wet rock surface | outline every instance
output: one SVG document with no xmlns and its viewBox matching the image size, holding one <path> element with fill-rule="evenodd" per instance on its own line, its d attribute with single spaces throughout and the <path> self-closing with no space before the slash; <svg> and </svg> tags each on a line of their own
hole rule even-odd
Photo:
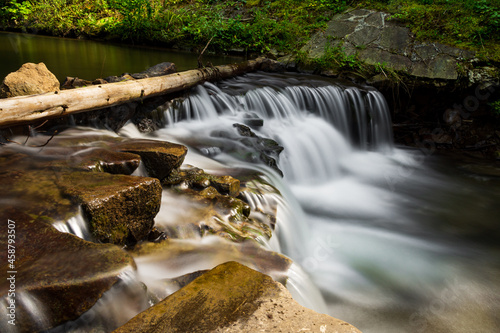
<svg viewBox="0 0 500 333">
<path fill-rule="evenodd" d="M 40 216 L 25 213 L 25 206 L 7 207 L 4 198 L 2 202 L 0 233 L 7 236 L 8 230 L 15 230 L 15 260 L 7 261 L 7 251 L 0 253 L 0 267 L 4 272 L 13 271 L 15 290 L 15 312 L 16 329 L 20 332 L 32 332 L 43 331 L 69 320 L 74 320 L 91 308 L 107 290 L 120 280 L 120 273 L 134 270 L 135 265 L 131 256 L 117 246 L 91 243 L 69 234 L 59 232 Z M 6 301 L 12 281 L 4 279 L 0 282 L 0 295 Z M 10 328 L 6 319 L 1 321 L 0 327 L 3 332 L 8 332 Z M 0 247 L 7 249 L 8 237 L 0 237 Z M 1 311 L 6 310 L 7 302 L 0 306 Z"/>
<path fill-rule="evenodd" d="M 119 244 L 127 244 L 134 243 L 147 237 L 154 225 L 154 219 L 160 208 L 162 188 L 158 179 L 145 177 L 135 177 L 123 175 L 114 175 L 102 173 L 73 172 L 61 175 L 57 182 L 65 194 L 74 198 L 81 206 L 89 224 L 90 231 L 95 238 L 101 242 Z"/>
<path fill-rule="evenodd" d="M 35 64 L 33 63 L 24 63 L 20 69 L 15 72 L 13 72 L 6 76 L 0 88 L 0 98 L 6 98 L 11 97 L 45 93 L 50 92 L 58 92 L 60 84 L 55 75 L 48 70 L 44 63 Z"/>
<path fill-rule="evenodd" d="M 360 332 L 355 327 L 342 321 L 315 312 L 299 305 L 291 297 L 284 287 L 267 276 L 235 262 L 229 262 L 219 266 L 197 278 L 185 287 L 167 298 L 155 306 L 138 315 L 114 332 L 151 332 L 159 330 L 173 332 L 247 332 L 251 331 L 292 332 L 302 330 L 318 331 L 322 328 L 337 332 Z"/>
<path fill-rule="evenodd" d="M 170 199 L 172 204 L 167 206 L 184 206 L 189 207 L 189 214 L 185 214 L 181 211 L 170 215 L 169 221 L 163 221 L 157 226 L 170 237 L 175 238 L 182 238 L 184 233 L 202 235 L 217 235 L 232 240 L 240 241 L 246 239 L 254 239 L 261 237 L 270 238 L 272 233 L 270 223 L 250 217 L 251 209 L 249 205 L 239 197 L 240 181 L 230 176 L 216 176 L 205 173 L 202 169 L 187 166 L 175 171 L 163 181 L 163 185 L 171 189 L 171 195 L 176 196 L 180 194 L 181 198 Z"/>
<path fill-rule="evenodd" d="M 118 142 L 124 143 L 121 148 L 134 146 L 137 150 L 146 151 L 147 167 L 151 165 L 153 157 L 159 160 L 155 162 L 160 166 L 156 176 L 165 174 L 166 169 L 170 170 L 175 166 L 166 163 L 165 152 L 169 144 L 156 141 L 133 141 L 110 136 L 83 134 L 78 130 L 70 130 L 47 142 L 47 137 L 39 136 L 28 140 L 27 144 L 33 147 L 12 144 L 3 148 L 0 153 L 0 162 L 3 162 L 3 169 L 0 175 L 4 189 L 0 195 L 0 199 L 26 203 L 26 212 L 42 217 L 51 222 L 65 221 L 78 211 L 77 207 L 81 206 L 88 222 L 91 233 L 95 240 L 123 245 L 132 244 L 147 237 L 153 228 L 154 219 L 160 208 L 162 188 L 158 178 L 130 176 L 143 159 L 140 155 L 121 151 L 117 148 L 113 149 Z M 181 150 L 180 159 L 174 159 L 174 165 L 181 164 L 187 148 L 176 144 L 174 150 Z"/>
<path fill-rule="evenodd" d="M 271 139 L 259 136 L 254 133 L 250 127 L 242 124 L 237 123 L 232 125 L 235 131 L 214 131 L 211 135 L 216 138 L 227 138 L 232 139 L 232 142 L 239 143 L 241 145 L 233 145 L 222 148 L 224 152 L 235 155 L 249 162 L 254 162 L 259 161 L 270 167 L 283 177 L 282 171 L 278 167 L 277 163 L 280 153 L 285 149 L 275 141 Z"/>
<path fill-rule="evenodd" d="M 175 169 L 181 166 L 187 153 L 187 147 L 177 144 L 166 142 L 150 140 L 134 140 L 132 141 L 126 141 L 119 143 L 112 147 L 114 150 L 136 154 L 141 156 L 141 159 L 149 175 L 161 180 L 166 177 Z"/>
</svg>

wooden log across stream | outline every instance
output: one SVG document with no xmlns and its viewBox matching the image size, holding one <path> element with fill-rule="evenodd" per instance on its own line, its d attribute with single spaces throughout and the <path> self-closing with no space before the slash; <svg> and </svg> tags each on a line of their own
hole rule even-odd
<svg viewBox="0 0 500 333">
<path fill-rule="evenodd" d="M 224 65 L 192 70 L 161 76 L 85 87 L 42 94 L 0 99 L 0 128 L 31 123 L 38 120 L 43 120 L 93 110 L 104 108 L 132 101 L 154 96 L 176 92 L 187 89 L 203 82 L 228 78 L 259 69 L 265 58 L 259 58 L 239 64 Z"/>
</svg>

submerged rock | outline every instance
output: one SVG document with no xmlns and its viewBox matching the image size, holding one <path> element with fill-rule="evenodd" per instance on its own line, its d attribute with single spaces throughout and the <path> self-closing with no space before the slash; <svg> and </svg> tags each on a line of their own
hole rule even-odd
<svg viewBox="0 0 500 333">
<path fill-rule="evenodd" d="M 44 221 L 42 217 L 26 213 L 23 205 L 9 208 L 5 206 L 5 200 L 2 201 L 0 233 L 6 237 L 0 237 L 0 245 L 5 251 L 0 252 L 0 268 L 14 276 L 14 280 L 3 279 L 0 283 L 0 294 L 2 301 L 0 305 L 0 312 L 8 313 L 7 305 L 15 303 L 15 327 L 17 332 L 35 332 L 47 330 L 69 320 L 74 320 L 91 308 L 107 290 L 120 280 L 120 274 L 135 270 L 135 265 L 131 256 L 117 246 L 91 243 L 72 235 L 60 232 Z M 11 327 L 7 322 L 8 317 L 4 315 L 4 319 L 0 323 L 0 330 L 7 333 Z M 8 244 L 15 245 L 15 258 L 8 260 Z M 12 282 L 15 286 L 15 297 L 7 298 L 12 286 Z M 15 243 L 9 243 L 8 239 L 15 240 Z M 8 238 L 7 234 L 15 236 Z"/>
<path fill-rule="evenodd" d="M 251 210 L 248 204 L 235 196 L 239 195 L 240 181 L 230 176 L 216 176 L 207 174 L 201 169 L 192 167 L 173 171 L 170 176 L 163 180 L 163 185 L 171 187 L 172 198 L 166 199 L 163 204 L 168 207 L 172 206 L 183 207 L 190 212 L 188 213 L 182 210 L 170 209 L 173 213 L 166 212 L 161 216 L 168 216 L 166 220 L 158 221 L 158 227 L 172 238 L 183 238 L 183 234 L 208 235 L 218 235 L 231 240 L 240 241 L 246 239 L 255 239 L 260 237 L 271 238 L 271 225 L 249 217 Z"/>
<path fill-rule="evenodd" d="M 260 331 L 279 332 L 316 331 L 332 331 L 342 333 L 360 333 L 355 327 L 345 322 L 303 307 L 294 301 L 286 289 L 280 284 L 274 281 L 270 277 L 235 262 L 229 262 L 219 266 L 197 278 L 192 282 L 153 307 L 139 314 L 123 326 L 114 331 L 115 333 L 168 331 L 169 332 L 256 332 Z"/>
<path fill-rule="evenodd" d="M 59 91 L 60 84 L 55 75 L 48 70 L 45 64 L 41 62 L 40 64 L 26 63 L 18 70 L 7 75 L 0 87 L 0 97 L 5 98 L 28 95 Z"/>
</svg>

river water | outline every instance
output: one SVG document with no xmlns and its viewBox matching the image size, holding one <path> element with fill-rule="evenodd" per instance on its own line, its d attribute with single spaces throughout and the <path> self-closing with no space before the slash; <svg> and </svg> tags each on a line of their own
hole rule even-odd
<svg viewBox="0 0 500 333">
<path fill-rule="evenodd" d="M 137 73 L 157 64 L 166 61 L 175 63 L 178 71 L 192 69 L 197 67 L 197 55 L 192 53 L 169 50 L 164 48 L 144 47 L 135 47 L 113 43 L 101 42 L 79 39 L 65 39 L 38 35 L 0 32 L 0 49 L 2 60 L 0 64 L 0 80 L 4 78 L 8 73 L 15 71 L 23 64 L 29 62 L 39 63 L 44 62 L 49 70 L 56 75 L 59 81 L 63 82 L 66 76 L 78 77 L 82 79 L 89 80 L 115 75 L 119 76 L 123 73 Z M 209 61 L 214 65 L 226 64 L 233 62 L 240 62 L 242 58 L 204 55 L 202 59 L 204 63 Z"/>
<path fill-rule="evenodd" d="M 234 160 L 242 155 L 237 153 L 225 154 L 227 142 L 213 134 L 230 130 L 233 123 L 244 123 L 249 113 L 264 120 L 264 125 L 253 130 L 258 135 L 274 139 L 285 148 L 277 163 L 285 175 L 283 179 L 275 175 L 270 177 L 291 204 L 287 206 L 288 212 L 277 223 L 281 250 L 301 265 L 320 289 L 327 303 L 329 314 L 350 322 L 365 332 L 495 332 L 499 330 L 500 290 L 498 247 L 498 224 L 500 220 L 499 171 L 476 163 L 440 157 L 431 145 L 415 151 L 392 145 L 389 111 L 382 96 L 372 89 L 345 86 L 315 77 L 292 75 L 249 74 L 243 77 L 198 87 L 180 107 L 168 109 L 167 127 L 155 133 L 156 137 L 181 142 L 191 147 L 191 152 L 198 151 L 234 167 L 249 164 Z"/>
<path fill-rule="evenodd" d="M 499 258 L 500 176 L 497 169 L 481 162 L 460 157 L 443 157 L 431 145 L 416 149 L 393 146 L 390 113 L 381 94 L 369 87 L 355 87 L 313 76 L 290 74 L 267 74 L 257 73 L 213 84 L 207 83 L 192 90 L 186 99 L 165 111 L 165 127 L 149 136 L 155 138 L 183 143 L 190 148 L 186 161 L 208 171 L 254 169 L 261 171 L 267 181 L 281 192 L 283 201 L 279 208 L 275 234 L 269 243 L 263 242 L 263 246 L 287 254 L 299 266 L 289 274 L 301 275 L 290 280 L 306 304 L 346 321 L 369 333 L 414 332 L 500 332 L 500 262 Z M 275 140 L 285 148 L 277 162 L 284 176 L 258 162 L 258 154 L 236 144 L 219 133 L 235 133 L 234 123 L 246 123 L 249 119 L 263 119 L 263 125 L 251 128 L 256 135 Z M 156 62 L 177 60 L 168 56 L 140 63 L 138 70 L 126 67 L 111 69 L 111 74 L 139 71 Z M 90 54 L 98 71 L 109 70 L 114 61 L 108 55 L 106 62 Z M 119 133 L 124 136 L 142 136 L 129 125 Z M 198 240 L 201 244 L 199 255 L 218 242 Z M 79 76 L 74 67 L 59 69 L 66 75 Z M 148 275 L 148 266 L 139 260 L 138 269 Z M 18 61 L 27 61 L 23 52 L 11 56 Z M 318 287 L 325 303 L 312 295 Z M 157 221 L 164 219 L 166 212 L 160 212 Z M 194 262 L 188 270 L 201 269 Z M 12 45 L 12 37 L 1 34 Z M 57 53 L 65 56 L 67 50 L 59 49 Z M 82 78 L 102 76 L 94 73 Z M 300 286 L 313 281 L 313 286 Z"/>
</svg>

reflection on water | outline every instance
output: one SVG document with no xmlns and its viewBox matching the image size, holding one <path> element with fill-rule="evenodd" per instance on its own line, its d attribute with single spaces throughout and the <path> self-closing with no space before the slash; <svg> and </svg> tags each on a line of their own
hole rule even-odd
<svg viewBox="0 0 500 333">
<path fill-rule="evenodd" d="M 2 57 L 0 64 L 0 78 L 2 79 L 9 73 L 15 71 L 23 64 L 27 62 L 44 62 L 49 70 L 55 74 L 59 81 L 63 82 L 66 76 L 77 77 L 88 80 L 92 80 L 113 75 L 120 75 L 125 72 L 132 73 L 140 72 L 152 66 L 162 62 L 171 62 L 175 63 L 178 71 L 197 68 L 197 55 L 192 53 L 176 51 L 159 48 L 135 47 L 104 42 L 73 39 L 66 39 L 36 35 L 0 32 L 0 53 Z M 240 62 L 242 58 L 203 55 L 203 61 L 209 61 L 214 65 Z"/>
</svg>

